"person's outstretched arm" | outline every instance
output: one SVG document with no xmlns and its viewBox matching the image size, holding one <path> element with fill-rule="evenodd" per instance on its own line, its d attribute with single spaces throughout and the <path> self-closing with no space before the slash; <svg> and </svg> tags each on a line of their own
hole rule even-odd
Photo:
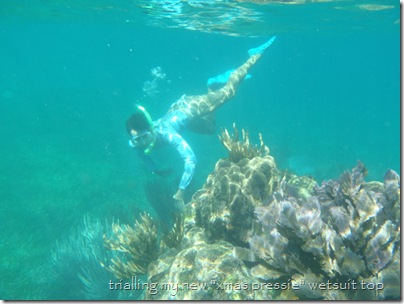
<svg viewBox="0 0 404 304">
<path fill-rule="evenodd" d="M 185 189 L 187 188 L 191 181 L 193 177 L 195 168 L 197 161 L 195 155 L 193 151 L 187 142 L 177 133 L 175 134 L 170 134 L 170 144 L 177 150 L 184 161 L 184 171 L 181 180 L 179 184 L 178 190 L 173 197 L 176 200 L 184 204 L 184 197 L 183 197 Z"/>
</svg>

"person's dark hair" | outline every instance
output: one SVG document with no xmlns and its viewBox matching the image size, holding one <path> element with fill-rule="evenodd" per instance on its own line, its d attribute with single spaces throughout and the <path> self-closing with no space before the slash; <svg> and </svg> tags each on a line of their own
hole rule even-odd
<svg viewBox="0 0 404 304">
<path fill-rule="evenodd" d="M 136 130 L 137 132 L 142 131 L 147 131 L 151 129 L 151 125 L 150 122 L 143 111 L 141 109 L 137 108 L 136 107 L 135 112 L 135 113 L 131 115 L 128 119 L 126 123 L 126 128 L 128 133 L 130 134 L 131 130 Z"/>
</svg>

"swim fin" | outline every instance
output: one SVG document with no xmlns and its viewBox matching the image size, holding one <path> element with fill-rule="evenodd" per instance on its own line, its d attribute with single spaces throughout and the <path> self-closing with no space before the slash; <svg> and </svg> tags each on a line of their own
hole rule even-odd
<svg viewBox="0 0 404 304">
<path fill-rule="evenodd" d="M 208 88 L 211 89 L 215 90 L 221 85 L 225 84 L 229 79 L 233 71 L 234 73 L 235 69 L 231 69 L 221 74 L 214 77 L 208 79 L 207 84 Z M 244 79 L 248 79 L 252 77 L 250 74 L 247 74 Z"/>
</svg>

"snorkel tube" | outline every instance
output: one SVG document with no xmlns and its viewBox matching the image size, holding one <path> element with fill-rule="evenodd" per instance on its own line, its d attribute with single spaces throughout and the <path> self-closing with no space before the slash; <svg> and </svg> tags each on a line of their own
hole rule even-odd
<svg viewBox="0 0 404 304">
<path fill-rule="evenodd" d="M 150 133 L 153 137 L 151 141 L 145 149 L 143 150 L 145 154 L 149 154 L 153 148 L 155 144 L 156 139 L 153 133 L 153 124 L 152 119 L 150 115 L 144 107 L 140 105 L 137 105 L 136 107 L 144 116 L 145 117 L 149 127 L 150 131 Z"/>
<path fill-rule="evenodd" d="M 148 125 L 149 123 L 150 129 L 152 126 L 152 119 L 150 115 L 144 107 L 140 105 L 137 105 L 136 108 L 141 111 L 144 116 L 146 118 Z"/>
</svg>

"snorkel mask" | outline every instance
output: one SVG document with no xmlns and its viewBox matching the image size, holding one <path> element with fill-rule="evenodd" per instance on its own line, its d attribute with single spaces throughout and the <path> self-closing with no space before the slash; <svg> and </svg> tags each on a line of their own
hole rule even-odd
<svg viewBox="0 0 404 304">
<path fill-rule="evenodd" d="M 127 123 L 128 132 L 131 134 L 130 142 L 132 146 L 141 148 L 145 147 L 143 151 L 146 154 L 150 153 L 155 144 L 156 138 L 153 132 L 153 123 L 150 115 L 143 106 L 137 105 L 135 113 L 129 119 Z"/>
<path fill-rule="evenodd" d="M 130 139 L 130 141 L 133 147 L 145 147 L 143 151 L 146 154 L 150 153 L 155 143 L 155 137 L 152 131 L 145 131 L 138 134 L 132 135 Z"/>
</svg>

